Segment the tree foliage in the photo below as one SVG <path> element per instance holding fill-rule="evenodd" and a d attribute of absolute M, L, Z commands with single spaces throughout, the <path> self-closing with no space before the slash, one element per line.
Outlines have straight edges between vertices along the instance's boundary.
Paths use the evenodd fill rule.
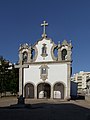
<path fill-rule="evenodd" d="M 18 83 L 19 79 L 18 81 L 19 78 L 18 69 L 15 69 L 13 64 L 9 64 L 11 63 L 5 59 L 1 56 L 0 59 L 0 92 L 2 93 L 3 92 L 7 92 L 8 91 L 12 93 L 17 93 L 18 91 Z"/>

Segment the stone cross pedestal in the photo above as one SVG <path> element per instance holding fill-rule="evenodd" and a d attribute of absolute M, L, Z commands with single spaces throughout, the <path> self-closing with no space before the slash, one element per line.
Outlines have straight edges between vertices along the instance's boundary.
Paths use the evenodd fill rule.
<path fill-rule="evenodd" d="M 26 64 L 22 64 L 22 61 L 19 65 L 15 65 L 15 68 L 19 68 L 19 91 L 18 104 L 24 104 L 24 99 L 25 101 L 24 94 L 24 88 L 23 81 L 24 75 L 23 70 L 24 68 L 28 68 L 30 66 Z"/>

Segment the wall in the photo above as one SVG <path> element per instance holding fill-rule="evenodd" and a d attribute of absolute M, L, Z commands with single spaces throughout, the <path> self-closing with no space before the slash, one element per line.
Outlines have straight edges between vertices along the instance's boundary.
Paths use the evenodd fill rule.
<path fill-rule="evenodd" d="M 53 45 L 53 43 L 51 43 L 51 40 L 43 39 L 43 40 L 38 42 L 38 44 L 36 44 L 36 47 L 38 51 L 38 55 L 36 61 L 34 62 L 39 62 L 46 61 L 44 62 L 49 61 L 53 61 L 51 54 L 51 49 Z M 47 54 L 48 54 L 45 58 L 44 60 L 42 56 L 41 57 L 42 52 L 42 48 L 44 43 L 46 44 L 47 50 Z"/>
<path fill-rule="evenodd" d="M 64 84 L 65 88 L 65 96 L 67 96 L 67 64 L 63 63 L 65 64 L 56 63 L 52 63 L 54 64 L 47 64 L 48 68 L 49 66 L 48 71 L 48 80 L 47 78 L 45 82 L 49 83 L 52 87 L 53 87 L 56 82 L 60 82 Z M 24 68 L 24 85 L 27 83 L 31 83 L 35 85 L 36 86 L 40 83 L 44 81 L 40 78 L 40 66 L 42 65 L 38 64 L 34 64 L 36 65 L 33 64 L 28 66 L 30 67 L 28 68 Z"/>

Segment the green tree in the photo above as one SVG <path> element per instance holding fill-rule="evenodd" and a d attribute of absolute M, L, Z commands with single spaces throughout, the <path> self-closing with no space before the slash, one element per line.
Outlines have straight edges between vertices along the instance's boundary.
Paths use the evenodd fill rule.
<path fill-rule="evenodd" d="M 1 82 L 0 87 L 0 91 L 1 93 L 6 91 L 6 82 L 7 78 L 8 68 L 9 64 L 8 61 L 6 61 L 1 55 L 0 60 L 0 84 Z"/>
<path fill-rule="evenodd" d="M 8 91 L 12 93 L 17 93 L 18 91 L 19 86 L 18 88 L 18 80 L 19 82 L 18 78 L 19 79 L 18 69 L 15 69 L 13 64 L 9 64 L 11 63 L 5 59 L 1 56 L 0 59 L 0 92 L 2 93 Z"/>
<path fill-rule="evenodd" d="M 10 83 L 10 91 L 13 93 L 17 93 L 18 91 L 19 85 L 18 80 L 19 82 L 19 73 L 18 69 L 15 69 L 13 65 L 11 72 L 10 70 L 10 77 L 9 75 Z"/>

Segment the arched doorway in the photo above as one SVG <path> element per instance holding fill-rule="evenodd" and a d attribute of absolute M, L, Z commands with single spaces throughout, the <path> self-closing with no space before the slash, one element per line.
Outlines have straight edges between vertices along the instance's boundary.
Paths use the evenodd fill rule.
<path fill-rule="evenodd" d="M 47 83 L 40 83 L 37 87 L 37 98 L 50 98 L 51 90 L 51 86 Z"/>
<path fill-rule="evenodd" d="M 25 86 L 25 98 L 34 98 L 34 85 L 30 83 L 27 83 Z"/>
<path fill-rule="evenodd" d="M 53 90 L 54 92 L 53 91 L 54 97 L 54 98 L 59 99 L 64 99 L 64 85 L 61 83 L 59 82 L 55 84 L 53 88 Z"/>

